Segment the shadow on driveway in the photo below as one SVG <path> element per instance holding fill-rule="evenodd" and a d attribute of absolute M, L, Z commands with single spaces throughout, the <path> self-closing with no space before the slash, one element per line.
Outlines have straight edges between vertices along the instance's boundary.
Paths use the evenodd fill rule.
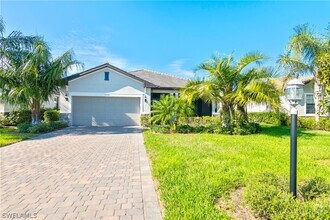
<path fill-rule="evenodd" d="M 119 134 L 126 134 L 137 133 L 141 133 L 142 129 L 141 127 L 137 126 L 111 127 L 98 127 L 78 126 L 72 126 L 63 129 L 43 134 L 40 135 L 36 137 L 30 139 L 30 140 L 34 140 L 50 138 L 58 136 L 67 135 L 73 136 L 86 135 L 98 135 Z"/>

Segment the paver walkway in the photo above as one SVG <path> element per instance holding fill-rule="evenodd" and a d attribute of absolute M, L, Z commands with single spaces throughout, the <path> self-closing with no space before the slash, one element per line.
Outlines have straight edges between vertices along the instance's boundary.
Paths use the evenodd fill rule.
<path fill-rule="evenodd" d="M 42 135 L 36 138 L 0 148 L 1 158 L 0 213 L 2 219 L 10 219 L 10 217 L 33 219 L 145 219 L 157 220 L 162 218 L 157 197 L 151 175 L 149 163 L 143 143 L 143 137 L 139 128 L 114 128 L 96 128 L 74 127 Z"/>

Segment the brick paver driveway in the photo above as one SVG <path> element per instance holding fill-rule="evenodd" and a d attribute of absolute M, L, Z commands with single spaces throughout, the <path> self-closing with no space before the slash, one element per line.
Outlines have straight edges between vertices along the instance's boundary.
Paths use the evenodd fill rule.
<path fill-rule="evenodd" d="M 140 129 L 136 128 L 96 128 L 74 127 L 42 135 L 32 140 L 25 141 L 1 148 L 1 194 L 0 207 L 2 219 L 13 217 L 24 219 L 24 217 L 34 219 L 150 219 L 154 220 L 161 219 L 159 204 L 151 176 L 149 163 L 146 154 Z"/>

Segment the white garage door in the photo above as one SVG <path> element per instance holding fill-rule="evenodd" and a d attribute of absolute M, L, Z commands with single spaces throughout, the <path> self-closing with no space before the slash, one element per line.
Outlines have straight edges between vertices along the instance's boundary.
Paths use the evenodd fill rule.
<path fill-rule="evenodd" d="M 72 97 L 72 121 L 73 125 L 98 126 L 124 126 L 139 125 L 140 111 L 140 98 L 134 98 L 110 97 L 112 98 L 104 97 Z"/>

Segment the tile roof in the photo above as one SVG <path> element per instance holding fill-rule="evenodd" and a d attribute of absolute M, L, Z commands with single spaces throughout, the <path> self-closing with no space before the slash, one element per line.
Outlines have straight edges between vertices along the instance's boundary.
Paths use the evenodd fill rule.
<path fill-rule="evenodd" d="M 165 88 L 163 89 L 170 88 L 181 88 L 185 86 L 188 81 L 188 79 L 182 78 L 172 75 L 155 71 L 144 69 L 140 69 L 142 70 L 137 70 L 129 72 L 129 73 L 138 77 L 152 84 L 151 88 Z"/>
<path fill-rule="evenodd" d="M 282 90 L 285 88 L 283 87 L 287 84 L 286 83 L 291 79 L 285 76 L 283 76 L 281 77 L 271 79 L 273 83 L 274 83 L 277 88 L 277 89 Z M 309 83 L 313 80 L 313 76 L 308 76 L 304 77 L 300 77 L 301 80 L 304 85 L 305 85 Z"/>

